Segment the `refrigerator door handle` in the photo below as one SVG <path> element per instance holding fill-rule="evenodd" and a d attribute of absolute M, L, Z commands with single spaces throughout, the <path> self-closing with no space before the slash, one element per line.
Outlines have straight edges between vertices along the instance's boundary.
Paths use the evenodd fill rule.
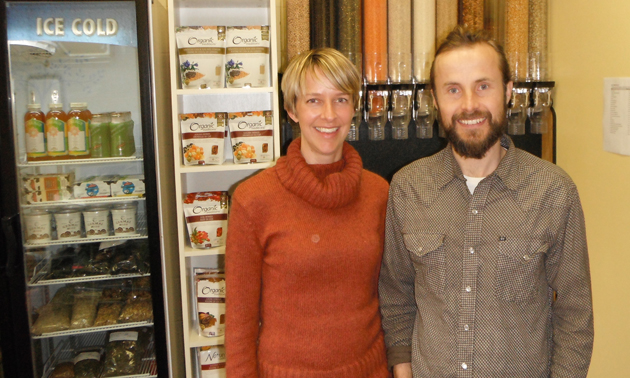
<path fill-rule="evenodd" d="M 1 269 L 4 270 L 7 277 L 12 277 L 15 273 L 15 264 L 18 250 L 18 246 L 16 232 L 20 230 L 18 226 L 17 230 L 14 226 L 14 222 L 19 219 L 17 214 L 16 215 L 2 217 L 1 221 L 2 227 L 2 231 L 4 235 L 6 256 L 6 263 L 0 262 Z"/>

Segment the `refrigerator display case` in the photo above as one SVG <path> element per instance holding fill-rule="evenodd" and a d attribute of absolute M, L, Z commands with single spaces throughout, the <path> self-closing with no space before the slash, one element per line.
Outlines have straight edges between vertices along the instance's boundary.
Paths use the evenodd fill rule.
<path fill-rule="evenodd" d="M 1 50 L 2 87 L 7 89 L 0 103 L 0 161 L 2 169 L 0 209 L 2 217 L 2 234 L 0 238 L 1 339 L 4 374 L 9 377 L 56 377 L 73 372 L 99 377 L 149 377 L 169 375 L 165 330 L 155 158 L 149 34 L 149 3 L 145 1 L 3 1 L 0 14 L 6 27 L 0 35 L 4 43 Z"/>

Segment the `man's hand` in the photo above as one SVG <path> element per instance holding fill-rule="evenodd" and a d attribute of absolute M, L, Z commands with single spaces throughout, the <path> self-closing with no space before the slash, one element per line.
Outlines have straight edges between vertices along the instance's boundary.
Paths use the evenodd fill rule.
<path fill-rule="evenodd" d="M 402 364 L 398 364 L 393 367 L 394 378 L 412 378 L 412 374 L 411 363 L 400 363 Z"/>

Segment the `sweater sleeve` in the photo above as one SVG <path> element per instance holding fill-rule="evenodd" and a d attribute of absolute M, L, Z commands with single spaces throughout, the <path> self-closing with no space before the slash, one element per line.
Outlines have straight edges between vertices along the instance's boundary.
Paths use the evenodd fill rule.
<path fill-rule="evenodd" d="M 260 305 L 263 251 L 247 210 L 238 200 L 236 193 L 232 200 L 228 228 L 225 258 L 226 278 L 226 336 L 225 341 L 227 369 L 227 377 L 254 378 L 259 377 L 257 363 L 257 342 L 259 334 L 260 314 Z"/>

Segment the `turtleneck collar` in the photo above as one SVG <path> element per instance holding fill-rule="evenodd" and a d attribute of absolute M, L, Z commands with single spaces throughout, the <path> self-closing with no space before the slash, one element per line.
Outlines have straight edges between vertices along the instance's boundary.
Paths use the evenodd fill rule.
<path fill-rule="evenodd" d="M 288 190 L 315 207 L 327 209 L 339 208 L 347 205 L 355 199 L 358 194 L 363 166 L 360 156 L 352 146 L 344 141 L 342 157 L 340 161 L 330 164 L 308 165 L 301 153 L 301 137 L 292 142 L 288 148 L 286 156 L 280 158 L 275 166 L 277 174 L 283 186 Z"/>

